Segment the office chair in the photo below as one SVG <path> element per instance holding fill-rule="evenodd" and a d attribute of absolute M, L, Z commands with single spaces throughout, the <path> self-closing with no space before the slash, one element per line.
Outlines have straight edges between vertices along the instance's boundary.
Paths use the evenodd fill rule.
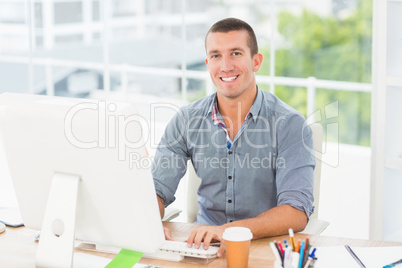
<path fill-rule="evenodd" d="M 182 210 L 179 209 L 171 206 L 169 206 L 165 208 L 164 218 L 163 216 L 162 221 L 170 221 L 179 216 L 182 211 Z"/>
<path fill-rule="evenodd" d="M 314 235 L 319 234 L 325 230 L 328 226 L 329 222 L 322 220 L 318 219 L 319 202 L 320 192 L 321 169 L 322 161 L 322 150 L 323 130 L 321 124 L 315 123 L 310 125 L 313 133 L 313 147 L 315 155 L 316 161 L 316 166 L 314 172 L 314 188 L 313 193 L 314 199 L 313 206 L 315 207 L 314 212 L 310 217 L 307 225 L 305 229 L 300 233 L 310 234 Z"/>
<path fill-rule="evenodd" d="M 314 191 L 313 191 L 315 211 L 310 217 L 309 221 L 306 227 L 302 232 L 308 234 L 319 234 L 326 229 L 329 224 L 329 222 L 321 220 L 317 218 L 319 203 L 320 190 L 321 168 L 322 142 L 323 136 L 323 132 L 322 127 L 319 123 L 310 125 L 313 133 L 313 148 L 315 152 L 316 162 L 316 166 L 314 172 Z M 197 176 L 193 167 L 190 161 L 189 162 L 187 172 L 188 179 L 187 182 L 187 222 L 191 223 L 196 221 L 199 208 L 198 203 L 198 196 L 197 191 L 201 181 Z M 176 217 L 172 214 L 178 211 L 174 208 L 170 208 L 170 210 L 165 212 L 165 217 L 171 219 Z"/>

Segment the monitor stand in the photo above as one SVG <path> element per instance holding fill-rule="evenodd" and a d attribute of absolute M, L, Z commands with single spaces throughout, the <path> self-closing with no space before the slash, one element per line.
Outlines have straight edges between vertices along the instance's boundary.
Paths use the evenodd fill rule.
<path fill-rule="evenodd" d="M 73 261 L 74 244 L 78 188 L 80 177 L 79 175 L 68 174 L 55 172 L 52 181 L 41 231 L 40 239 L 36 255 L 36 267 L 72 267 Z"/>

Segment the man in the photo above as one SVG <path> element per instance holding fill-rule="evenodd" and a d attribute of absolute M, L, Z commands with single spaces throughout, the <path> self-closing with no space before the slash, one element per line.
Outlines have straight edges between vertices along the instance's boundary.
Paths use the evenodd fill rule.
<path fill-rule="evenodd" d="M 212 80 L 217 89 L 216 93 L 201 99 L 181 109 L 168 125 L 156 152 L 153 170 L 153 174 L 161 216 L 164 216 L 164 208 L 174 201 L 174 195 L 180 180 L 185 173 L 187 160 L 191 160 L 201 183 L 198 191 L 200 210 L 197 216 L 197 223 L 206 225 L 193 231 L 187 239 L 189 246 L 194 243 L 197 248 L 204 241 L 204 247 L 208 248 L 212 240 L 221 241 L 225 228 L 232 226 L 241 226 L 250 228 L 254 239 L 286 234 L 290 227 L 299 232 L 304 229 L 313 210 L 313 172 L 315 165 L 315 159 L 306 148 L 312 148 L 312 134 L 302 115 L 270 93 L 264 92 L 257 87 L 254 73 L 259 70 L 263 57 L 258 51 L 257 41 L 253 30 L 246 22 L 237 19 L 229 18 L 215 23 L 207 33 L 205 43 L 207 57 L 205 61 Z M 223 255 L 224 247 L 222 243 L 218 256 Z M 170 231 L 165 229 L 166 238 L 170 240 Z"/>

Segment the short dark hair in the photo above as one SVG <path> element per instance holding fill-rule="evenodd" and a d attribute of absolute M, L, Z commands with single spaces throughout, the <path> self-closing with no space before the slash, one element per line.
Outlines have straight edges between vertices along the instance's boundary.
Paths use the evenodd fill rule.
<path fill-rule="evenodd" d="M 252 28 L 249 24 L 239 19 L 235 18 L 225 18 L 213 24 L 207 33 L 205 39 L 205 48 L 206 46 L 206 41 L 209 34 L 212 33 L 218 32 L 225 33 L 232 31 L 238 31 L 243 30 L 247 31 L 248 35 L 247 45 L 249 46 L 251 54 L 251 56 L 253 56 L 258 53 L 258 46 L 256 36 L 253 29 Z"/>

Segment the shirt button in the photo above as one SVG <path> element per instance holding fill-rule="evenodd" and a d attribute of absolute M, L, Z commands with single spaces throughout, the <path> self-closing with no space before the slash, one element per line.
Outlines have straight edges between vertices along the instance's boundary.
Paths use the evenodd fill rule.
<path fill-rule="evenodd" d="M 231 155 L 232 153 L 232 151 L 229 151 L 228 154 Z"/>
<path fill-rule="evenodd" d="M 228 179 L 231 180 L 232 178 L 232 176 L 228 176 Z"/>
<path fill-rule="evenodd" d="M 229 198 L 228 203 L 232 203 L 232 200 L 230 199 Z"/>

